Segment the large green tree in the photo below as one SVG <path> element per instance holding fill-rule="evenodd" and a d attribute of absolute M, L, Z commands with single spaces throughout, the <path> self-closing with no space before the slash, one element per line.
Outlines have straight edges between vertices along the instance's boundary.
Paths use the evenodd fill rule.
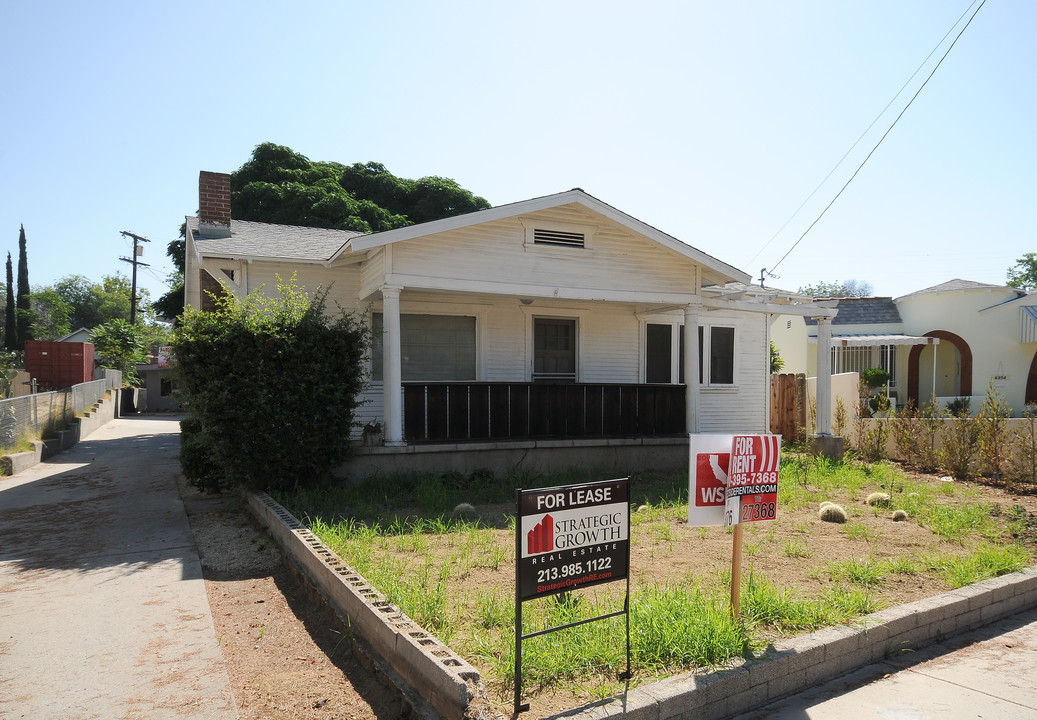
<path fill-rule="evenodd" d="M 42 287 L 35 290 L 30 297 L 35 339 L 44 340 L 55 340 L 71 332 L 69 317 L 71 313 L 71 307 L 61 296 L 58 292 L 51 287 Z"/>
<path fill-rule="evenodd" d="M 23 224 L 20 228 L 19 241 L 19 252 L 16 302 L 18 338 L 19 348 L 23 348 L 26 341 L 33 339 L 33 319 L 30 296 L 31 292 L 29 280 L 27 261 L 27 243 Z"/>
<path fill-rule="evenodd" d="M 465 189 L 452 179 L 430 176 L 414 180 L 394 176 L 382 164 L 373 162 L 345 165 L 335 162 L 313 161 L 287 147 L 267 142 L 256 146 L 249 160 L 231 175 L 232 219 L 369 232 L 378 232 L 466 213 L 491 207 L 486 200 Z M 174 318 L 183 311 L 184 231 L 182 226 L 180 239 L 168 243 L 167 252 L 177 270 L 169 277 L 170 291 L 155 302 L 154 311 L 167 318 Z"/>
<path fill-rule="evenodd" d="M 80 275 L 69 275 L 58 280 L 52 287 L 57 294 L 70 308 L 68 320 L 72 330 L 82 327 L 91 328 L 115 319 L 128 319 L 132 286 L 130 280 L 121 274 L 106 275 L 99 283 Z M 143 298 L 147 298 L 147 290 L 139 290 Z M 149 304 L 142 301 L 141 306 L 145 307 Z"/>
<path fill-rule="evenodd" d="M 1019 258 L 1013 266 L 1008 269 L 1007 274 L 1007 285 L 1027 291 L 1037 289 L 1037 253 L 1026 253 Z"/>

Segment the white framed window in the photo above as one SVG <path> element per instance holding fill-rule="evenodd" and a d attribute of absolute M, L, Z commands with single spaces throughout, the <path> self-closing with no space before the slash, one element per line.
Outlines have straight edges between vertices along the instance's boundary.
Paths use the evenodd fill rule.
<path fill-rule="evenodd" d="M 668 383 L 681 384 L 685 383 L 684 368 L 684 326 L 680 324 L 669 324 L 646 322 L 644 333 L 644 383 Z M 708 387 L 731 387 L 735 385 L 736 370 L 735 327 L 724 325 L 700 325 L 698 329 L 699 337 L 699 384 Z"/>
<path fill-rule="evenodd" d="M 700 383 L 708 387 L 734 386 L 736 374 L 735 360 L 736 356 L 736 336 L 735 327 L 722 325 L 707 325 L 699 327 Z M 702 381 L 708 379 L 707 383 Z"/>
<path fill-rule="evenodd" d="M 477 318 L 473 316 L 455 315 L 409 314 L 400 315 L 401 376 L 403 381 L 477 381 L 477 340 L 476 336 Z M 372 339 L 371 358 L 372 382 L 383 382 L 383 313 L 372 313 Z"/>

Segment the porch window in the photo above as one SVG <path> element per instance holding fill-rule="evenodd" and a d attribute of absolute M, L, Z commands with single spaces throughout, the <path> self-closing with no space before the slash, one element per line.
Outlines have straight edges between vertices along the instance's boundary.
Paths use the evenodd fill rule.
<path fill-rule="evenodd" d="M 645 383 L 684 384 L 684 329 L 681 325 L 647 323 L 646 327 L 645 348 Z M 675 341 L 677 346 L 676 377 L 674 377 L 674 358 L 673 353 Z"/>
<path fill-rule="evenodd" d="M 832 347 L 832 368 L 834 373 L 858 372 L 858 374 L 869 368 L 874 367 L 872 360 L 872 348 L 864 346 L 858 347 L 851 346 L 847 347 Z"/>
<path fill-rule="evenodd" d="M 401 324 L 401 360 L 403 381 L 476 381 L 476 318 L 471 316 L 449 316 L 402 314 L 400 318 Z M 375 312 L 372 317 L 372 381 L 383 381 L 383 315 Z"/>
<path fill-rule="evenodd" d="M 708 367 L 705 367 L 702 358 L 705 353 L 703 340 L 704 336 L 704 328 L 699 326 L 700 380 L 701 384 L 704 373 L 708 371 L 709 385 L 734 385 L 735 331 L 733 327 L 725 326 L 709 326 L 708 331 Z"/>
<path fill-rule="evenodd" d="M 533 381 L 552 381 L 575 382 L 577 378 L 576 365 L 576 350 L 577 340 L 575 319 L 542 318 L 533 318 Z"/>
<path fill-rule="evenodd" d="M 646 327 L 645 383 L 675 383 L 684 384 L 684 325 L 649 324 Z M 699 383 L 713 386 L 734 385 L 735 328 L 727 326 L 699 326 Z M 676 379 L 673 370 L 673 343 L 675 339 L 678 344 Z M 708 384 L 704 379 L 708 377 Z"/>

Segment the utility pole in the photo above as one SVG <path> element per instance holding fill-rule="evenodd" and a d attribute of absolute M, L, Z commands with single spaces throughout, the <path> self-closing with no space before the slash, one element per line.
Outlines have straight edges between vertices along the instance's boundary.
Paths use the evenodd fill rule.
<path fill-rule="evenodd" d="M 121 231 L 122 236 L 132 238 L 134 243 L 133 258 L 120 257 L 120 260 L 133 264 L 130 315 L 129 320 L 131 324 L 135 324 L 136 319 L 137 299 L 137 266 L 149 267 L 149 265 L 138 260 L 137 258 L 143 255 L 143 247 L 140 242 L 151 242 L 146 238 L 127 231 Z"/>

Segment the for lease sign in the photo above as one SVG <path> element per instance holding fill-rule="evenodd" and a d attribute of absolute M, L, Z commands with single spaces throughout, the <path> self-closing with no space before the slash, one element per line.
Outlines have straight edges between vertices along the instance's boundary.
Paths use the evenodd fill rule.
<path fill-rule="evenodd" d="M 516 532 L 516 579 L 520 601 L 626 578 L 629 564 L 629 497 L 628 480 L 624 479 L 552 488 L 520 491 L 518 497 Z"/>

